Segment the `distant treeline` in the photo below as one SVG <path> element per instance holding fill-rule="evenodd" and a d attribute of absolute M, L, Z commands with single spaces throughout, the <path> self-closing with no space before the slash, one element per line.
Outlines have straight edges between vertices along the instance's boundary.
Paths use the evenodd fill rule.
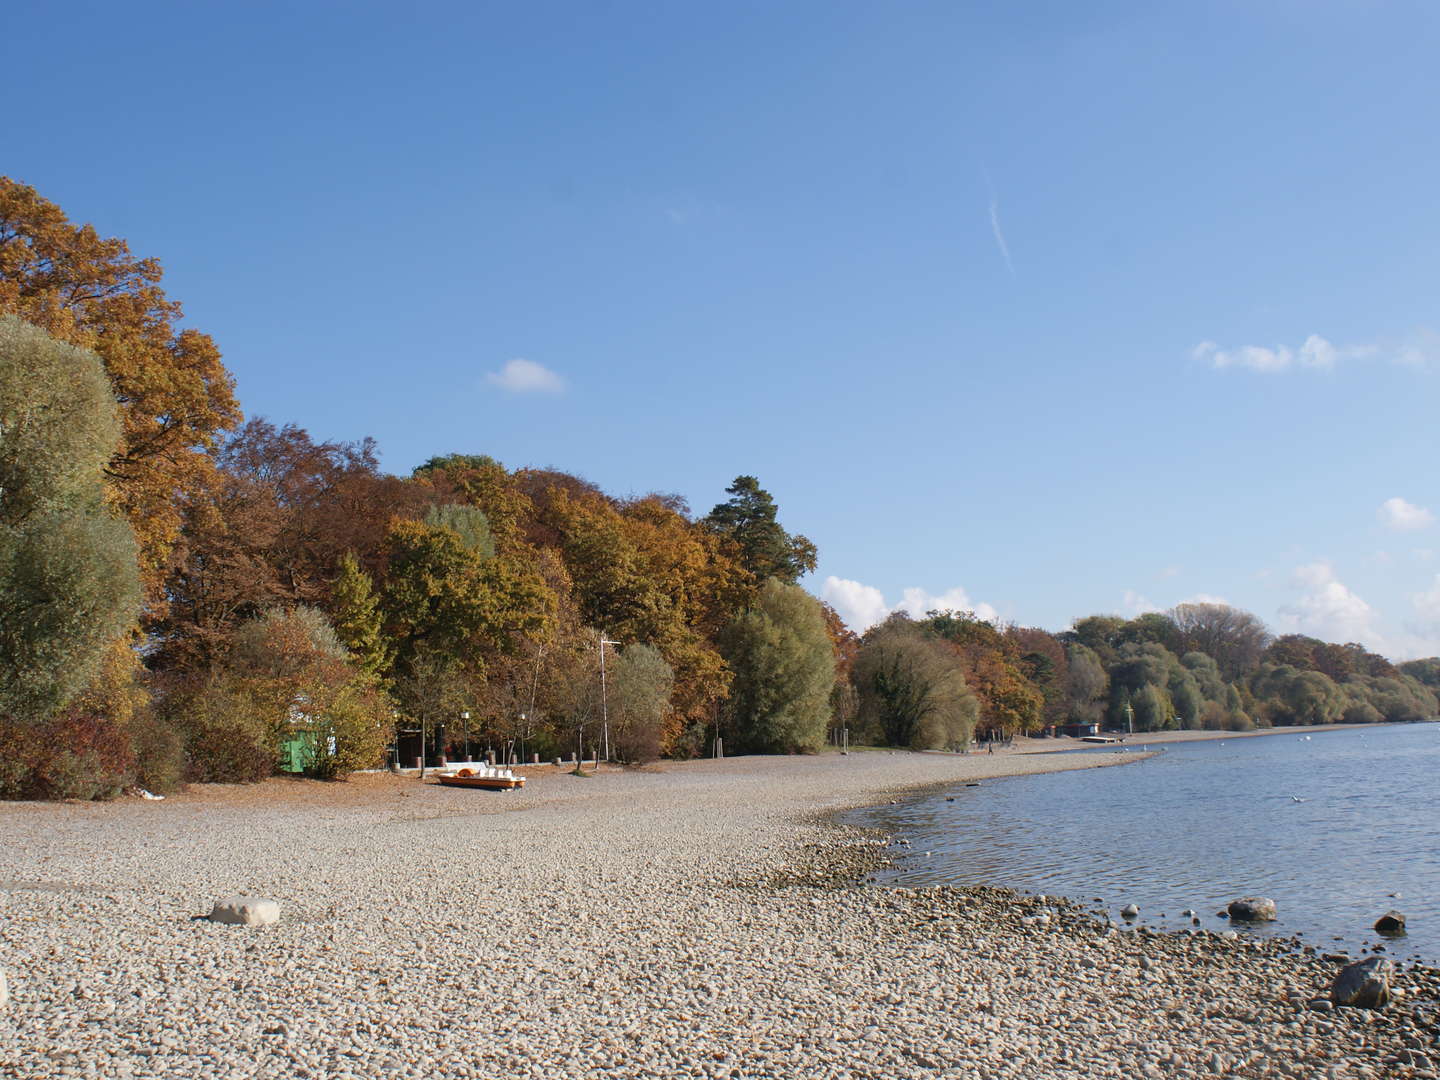
<path fill-rule="evenodd" d="M 738 476 L 712 510 L 698 516 L 676 495 L 618 498 L 557 469 L 508 468 L 484 454 L 436 456 L 403 478 L 380 471 L 373 442 L 317 443 L 298 427 L 243 418 L 218 350 L 206 334 L 176 328 L 181 309 L 160 289 L 160 265 L 68 218 L 28 186 L 0 178 L 0 796 L 106 797 L 133 783 L 161 790 L 185 781 L 254 781 L 284 766 L 331 778 L 383 763 L 388 747 L 451 753 L 483 747 L 527 755 L 594 754 L 604 738 L 621 762 L 709 754 L 721 738 L 728 753 L 813 751 L 843 729 L 853 743 L 956 749 L 982 739 L 1093 721 L 1138 730 L 1418 719 L 1436 714 L 1440 659 L 1395 666 L 1361 647 L 1270 635 L 1254 616 L 1222 605 L 1196 604 L 1131 620 L 1092 615 L 1063 633 L 987 623 L 962 612 L 893 617 L 859 637 L 796 582 L 816 567 L 815 545 L 781 525 L 776 504 L 754 476 Z"/>

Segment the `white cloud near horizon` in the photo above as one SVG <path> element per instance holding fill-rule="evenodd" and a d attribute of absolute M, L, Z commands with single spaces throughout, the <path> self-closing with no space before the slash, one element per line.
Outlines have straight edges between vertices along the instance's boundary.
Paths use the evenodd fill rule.
<path fill-rule="evenodd" d="M 1389 499 L 1382 503 L 1378 511 L 1382 522 L 1387 527 L 1396 531 L 1411 531 L 1424 528 L 1434 523 L 1435 515 L 1429 509 L 1413 504 L 1398 496 Z"/>
<path fill-rule="evenodd" d="M 1342 361 L 1380 357 L 1398 365 L 1421 369 L 1428 369 L 1440 352 L 1440 336 L 1427 329 L 1416 332 L 1398 344 L 1383 346 L 1376 344 L 1337 346 L 1318 334 L 1310 334 L 1298 348 L 1282 345 L 1271 346 L 1243 345 L 1224 349 L 1212 340 L 1202 341 L 1191 350 L 1191 358 L 1217 369 L 1240 368 L 1266 374 L 1275 374 L 1296 370 L 1332 370 Z"/>
<path fill-rule="evenodd" d="M 1337 578 L 1333 566 L 1324 559 L 1296 567 L 1291 581 L 1302 592 L 1294 602 L 1279 609 L 1278 623 L 1285 632 L 1296 632 L 1339 643 L 1354 641 L 1379 650 L 1389 648 L 1375 624 L 1378 613 L 1362 598 Z"/>
<path fill-rule="evenodd" d="M 490 384 L 512 393 L 561 393 L 566 387 L 565 379 L 537 362 L 522 358 L 515 358 L 506 362 L 500 371 L 487 373 L 485 377 Z"/>
<path fill-rule="evenodd" d="M 920 587 L 905 588 L 898 603 L 890 604 L 880 589 L 852 580 L 832 576 L 826 578 L 821 590 L 821 598 L 831 605 L 854 632 L 861 633 L 898 611 L 903 611 L 915 618 L 921 618 L 930 610 L 949 610 L 969 612 L 986 621 L 998 622 L 999 612 L 989 604 L 972 602 L 963 588 L 956 587 L 939 594 L 933 594 Z"/>
<path fill-rule="evenodd" d="M 1435 584 L 1429 590 L 1412 595 L 1412 605 L 1421 616 L 1440 623 L 1440 574 L 1436 574 Z"/>

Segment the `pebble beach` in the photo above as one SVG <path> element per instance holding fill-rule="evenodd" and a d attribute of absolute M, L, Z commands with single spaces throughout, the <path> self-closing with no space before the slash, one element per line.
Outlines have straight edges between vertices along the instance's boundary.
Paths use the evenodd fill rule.
<path fill-rule="evenodd" d="M 680 763 L 580 777 L 542 766 L 519 793 L 451 789 L 382 773 L 339 784 L 278 780 L 255 786 L 197 788 L 163 801 L 0 805 L 0 957 L 11 999 L 0 1011 L 0 1075 L 8 1077 L 692 1077 L 1436 1077 L 1439 975 L 1422 967 L 1397 970 L 1398 999 L 1382 1011 L 1330 1007 L 1325 994 L 1343 961 L 1281 942 L 1120 928 L 1079 904 L 976 887 L 913 890 L 865 887 L 863 877 L 890 856 L 895 838 L 833 823 L 835 813 L 922 788 L 1067 768 L 1121 765 L 1138 755 L 944 755 L 873 752 Z M 214 901 L 239 894 L 276 899 L 282 917 L 270 927 L 227 926 L 202 919 Z"/>

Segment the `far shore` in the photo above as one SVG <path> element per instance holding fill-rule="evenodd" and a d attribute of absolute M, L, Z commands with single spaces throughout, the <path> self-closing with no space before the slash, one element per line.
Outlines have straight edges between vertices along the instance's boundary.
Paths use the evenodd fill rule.
<path fill-rule="evenodd" d="M 1319 1006 L 1342 960 L 1298 953 L 1282 941 L 1123 931 L 1062 900 L 976 888 L 866 888 L 857 882 L 886 859 L 888 836 L 833 822 L 836 811 L 939 785 L 1126 764 L 1142 754 L 1028 754 L 1016 751 L 951 756 L 894 751 L 694 761 L 576 776 L 554 765 L 531 769 L 523 792 L 457 790 L 385 773 L 334 783 L 298 780 L 198 787 L 160 802 L 0 804 L 6 854 L 0 874 L 0 957 L 12 998 L 0 1011 L 0 1072 L 13 1077 L 309 1078 L 552 1077 L 874 1080 L 978 1077 L 1057 1080 L 1204 1075 L 1369 1078 L 1428 1075 L 1402 1055 L 1439 1036 L 1440 974 L 1410 967 L 1396 975 L 1405 1006 L 1373 1014 Z M 278 900 L 280 922 L 254 929 L 205 921 L 214 900 L 239 894 Z"/>
<path fill-rule="evenodd" d="M 1208 740 L 1223 740 L 1278 735 L 1299 735 L 1397 726 L 1388 724 L 1328 724 L 1271 727 L 1245 731 L 1209 730 L 1172 730 L 1152 732 L 1106 732 L 1102 734 L 1119 740 L 1114 744 L 1085 743 L 1082 739 L 1063 736 L 1052 738 L 1017 737 L 1008 752 L 1024 754 L 1049 753 L 1079 749 L 1095 749 L 1107 745 L 1132 749 L 1145 746 Z"/>

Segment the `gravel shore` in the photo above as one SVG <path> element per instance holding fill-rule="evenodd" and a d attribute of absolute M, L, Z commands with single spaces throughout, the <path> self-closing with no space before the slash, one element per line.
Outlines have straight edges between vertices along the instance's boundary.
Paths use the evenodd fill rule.
<path fill-rule="evenodd" d="M 341 786 L 282 780 L 247 788 L 206 788 L 158 803 L 0 805 L 0 956 L 13 1000 L 0 1011 L 0 1076 L 109 1077 L 919 1077 L 1435 1076 L 1439 982 L 1434 972 L 1406 968 L 1396 982 L 1406 995 L 1381 1013 L 1318 1006 L 1340 961 L 1298 954 L 1285 944 L 1115 930 L 1076 906 L 988 889 L 879 890 L 854 883 L 886 856 L 889 839 L 830 823 L 832 812 L 922 786 L 1125 761 L 1129 756 L 859 754 L 805 758 L 741 758 L 576 777 L 542 767 L 523 792 L 503 794 L 422 785 L 414 779 L 371 775 Z M 280 923 L 255 929 L 192 920 L 237 892 L 279 900 Z"/>

